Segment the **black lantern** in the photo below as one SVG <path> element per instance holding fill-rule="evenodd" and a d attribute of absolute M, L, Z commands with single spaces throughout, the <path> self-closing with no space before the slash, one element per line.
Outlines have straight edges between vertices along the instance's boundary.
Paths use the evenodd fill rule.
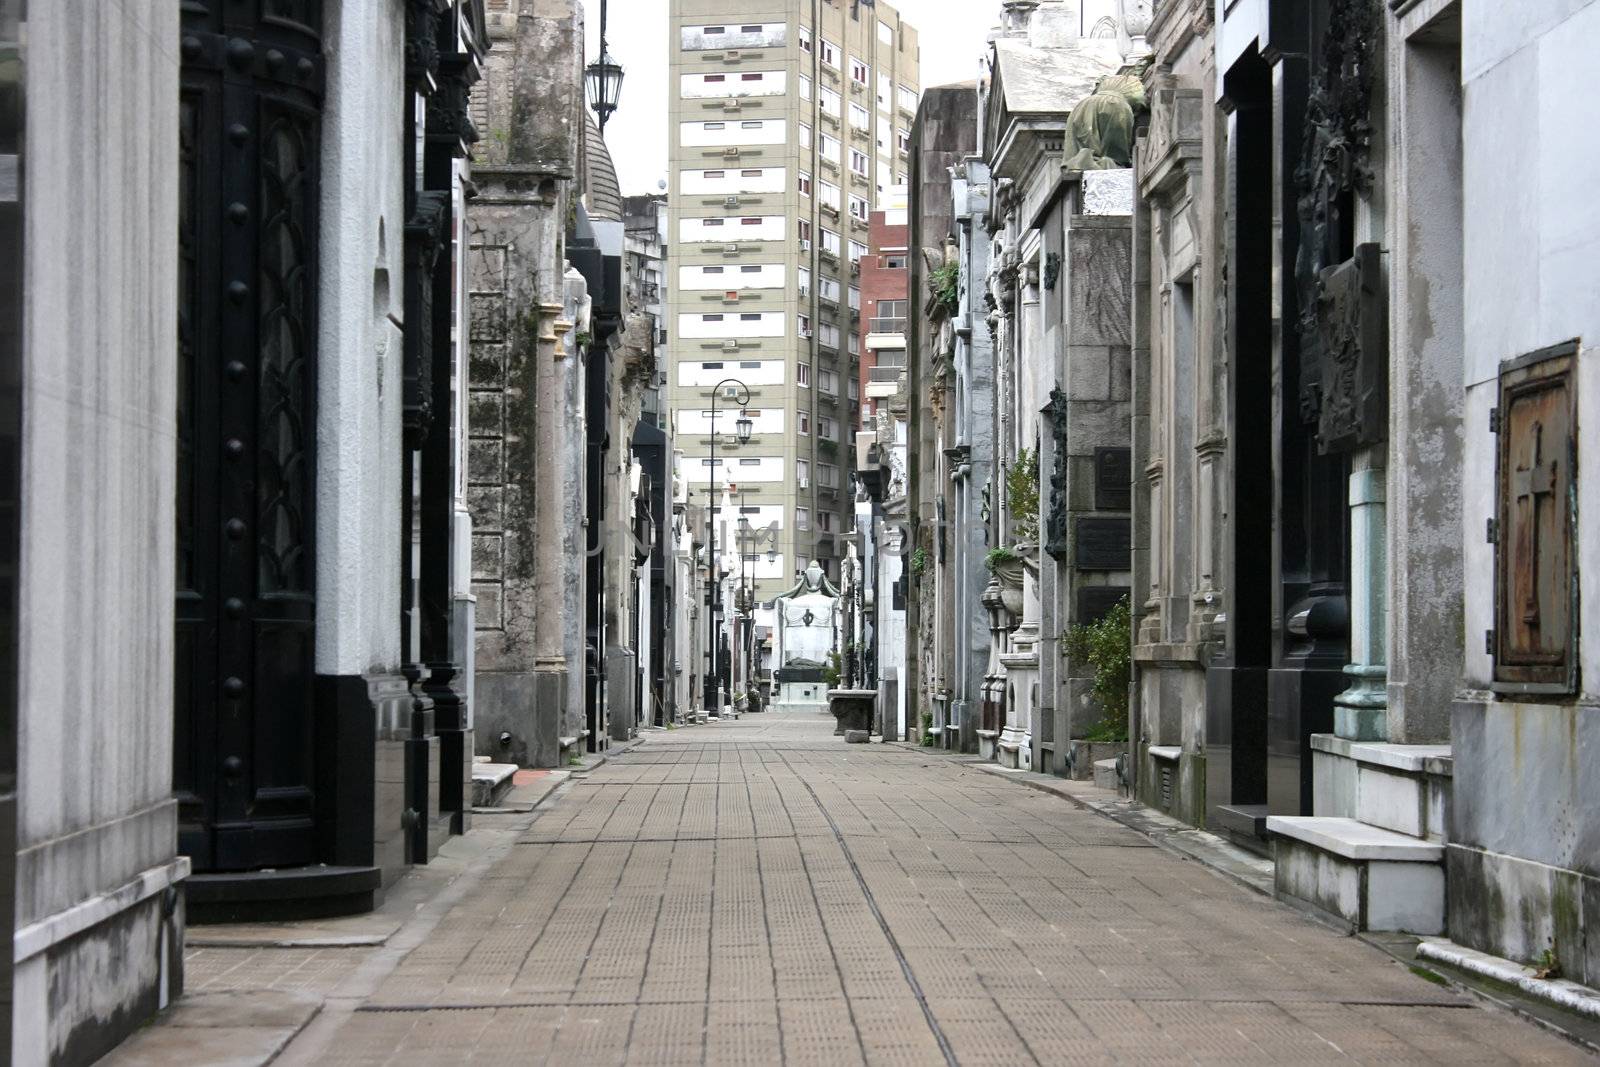
<path fill-rule="evenodd" d="M 753 424 L 752 420 L 741 414 L 741 416 L 736 422 L 736 430 L 737 438 L 740 444 L 748 444 L 751 438 L 753 429 Z"/>
<path fill-rule="evenodd" d="M 599 127 L 602 133 L 611 114 L 617 109 L 623 78 L 623 68 L 613 60 L 608 50 L 603 47 L 598 60 L 588 65 L 585 70 L 585 82 L 590 107 L 596 114 Z"/>

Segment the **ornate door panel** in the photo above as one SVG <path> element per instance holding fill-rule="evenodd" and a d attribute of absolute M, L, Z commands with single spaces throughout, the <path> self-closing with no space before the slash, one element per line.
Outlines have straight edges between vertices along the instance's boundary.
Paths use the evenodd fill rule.
<path fill-rule="evenodd" d="M 237 870 L 313 861 L 314 426 L 317 213 L 322 62 L 320 52 L 321 0 L 182 0 L 179 415 L 175 782 L 180 800 L 180 846 L 202 870 Z"/>
<path fill-rule="evenodd" d="M 1520 358 L 1502 367 L 1497 424 L 1499 428 L 1498 515 L 1491 533 L 1496 544 L 1496 618 L 1488 645 L 1495 659 L 1495 688 L 1514 692 L 1571 693 L 1576 687 L 1577 580 L 1575 553 L 1577 427 L 1574 370 L 1577 346 L 1570 342 Z"/>

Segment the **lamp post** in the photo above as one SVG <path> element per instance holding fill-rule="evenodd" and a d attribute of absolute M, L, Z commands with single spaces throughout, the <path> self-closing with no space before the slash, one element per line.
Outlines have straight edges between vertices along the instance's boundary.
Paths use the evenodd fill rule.
<path fill-rule="evenodd" d="M 600 11 L 600 49 L 599 58 L 585 68 L 584 80 L 590 107 L 596 112 L 599 129 L 603 135 L 609 116 L 617 109 L 623 78 L 623 68 L 613 60 L 609 53 L 606 41 L 607 11 L 606 0 L 601 0 Z"/>
<path fill-rule="evenodd" d="M 708 479 L 709 496 L 708 507 L 709 545 L 708 597 L 711 649 L 711 668 L 707 674 L 705 686 L 707 713 L 720 715 L 720 687 L 723 670 L 719 624 L 721 603 L 720 582 L 720 562 L 717 554 L 716 539 L 717 504 L 716 425 L 718 398 L 726 386 L 728 399 L 736 401 L 742 408 L 750 403 L 749 389 L 741 380 L 728 378 L 717 383 L 712 391 L 710 417 L 710 459 Z M 736 423 L 736 436 L 741 445 L 749 442 L 753 429 L 752 421 L 742 412 Z"/>

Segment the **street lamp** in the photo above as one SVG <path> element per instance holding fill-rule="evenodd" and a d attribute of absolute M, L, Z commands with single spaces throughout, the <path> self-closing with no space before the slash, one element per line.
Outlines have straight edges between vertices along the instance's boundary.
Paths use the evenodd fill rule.
<path fill-rule="evenodd" d="M 600 11 L 600 54 L 598 59 L 586 67 L 584 77 L 589 105 L 596 113 L 598 125 L 602 135 L 609 117 L 618 107 L 624 72 L 623 68 L 611 58 L 606 42 L 607 4 L 602 0 Z"/>
<path fill-rule="evenodd" d="M 720 691 L 722 675 L 725 666 L 722 659 L 719 624 L 720 610 L 720 562 L 716 551 L 717 473 L 715 453 L 717 436 L 716 431 L 717 404 L 719 396 L 727 387 L 727 397 L 740 405 L 741 413 L 736 423 L 736 435 L 740 445 L 749 443 L 754 424 L 741 410 L 751 401 L 748 387 L 739 379 L 729 378 L 717 383 L 712 389 L 710 417 L 710 456 L 708 482 L 710 497 L 708 504 L 709 548 L 708 599 L 710 611 L 711 669 L 707 674 L 705 688 L 708 714 L 721 714 Z"/>

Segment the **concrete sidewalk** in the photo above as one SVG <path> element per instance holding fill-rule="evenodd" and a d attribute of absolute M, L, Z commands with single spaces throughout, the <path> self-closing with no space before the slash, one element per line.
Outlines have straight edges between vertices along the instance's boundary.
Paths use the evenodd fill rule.
<path fill-rule="evenodd" d="M 257 1001 L 285 1021 L 275 1063 L 722 1063 L 1391 1062 L 1586 1063 L 1582 1050 L 1519 1019 L 1419 977 L 1371 946 L 1332 931 L 1160 847 L 1135 830 L 963 763 L 896 746 L 847 746 L 831 735 L 832 717 L 764 715 L 656 735 L 591 773 L 574 775 L 532 812 L 481 817 L 432 876 L 439 880 L 381 943 L 345 947 L 256 945 L 194 947 L 188 954 L 190 994 L 227 997 L 237 1013 Z M 165 1062 L 223 1062 L 180 1048 L 202 1026 L 170 1026 Z"/>

